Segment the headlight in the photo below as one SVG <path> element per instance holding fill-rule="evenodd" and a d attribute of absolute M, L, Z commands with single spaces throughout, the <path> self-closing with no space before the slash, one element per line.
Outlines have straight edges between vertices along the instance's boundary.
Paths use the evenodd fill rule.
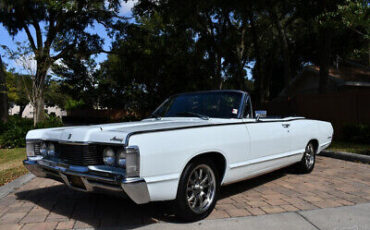
<path fill-rule="evenodd" d="M 125 148 L 126 158 L 126 176 L 129 177 L 138 177 L 139 175 L 140 166 L 139 163 L 139 153 L 140 155 L 139 148 L 136 146 L 129 146 Z"/>
<path fill-rule="evenodd" d="M 55 156 L 55 148 L 54 144 L 50 143 L 48 147 L 48 155 L 51 156 Z"/>
<path fill-rule="evenodd" d="M 118 157 L 117 162 L 119 167 L 121 167 L 125 168 L 126 166 L 126 153 L 124 149 L 120 149 L 117 153 Z"/>
<path fill-rule="evenodd" d="M 48 152 L 48 147 L 46 143 L 44 142 L 43 142 L 40 147 L 40 153 L 42 156 L 46 156 Z"/>
<path fill-rule="evenodd" d="M 116 156 L 115 158 L 115 153 L 113 149 L 109 147 L 108 147 L 103 150 L 103 160 L 104 164 L 111 166 L 112 166 L 115 164 Z"/>

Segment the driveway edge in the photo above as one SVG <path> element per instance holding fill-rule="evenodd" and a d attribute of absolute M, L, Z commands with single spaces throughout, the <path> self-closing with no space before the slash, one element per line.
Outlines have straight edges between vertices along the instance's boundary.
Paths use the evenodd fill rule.
<path fill-rule="evenodd" d="M 197 229 L 202 230 L 215 229 L 220 230 L 227 229 L 240 230 L 259 229 L 263 230 L 272 229 L 283 229 L 290 230 L 303 229 L 308 230 L 341 229 L 367 229 L 370 224 L 370 220 L 367 215 L 370 209 L 370 203 L 363 203 L 354 205 L 310 210 L 300 211 L 286 212 L 274 214 L 269 214 L 254 216 L 237 217 L 208 220 L 202 220 L 197 222 L 180 224 L 160 221 L 156 224 L 141 226 L 136 229 L 145 230 L 182 230 Z"/>
<path fill-rule="evenodd" d="M 23 185 L 28 182 L 35 177 L 33 174 L 29 173 L 27 174 L 22 176 L 0 187 L 0 199 L 6 196 L 10 193 L 12 192 Z"/>
<path fill-rule="evenodd" d="M 353 153 L 345 152 L 327 151 L 322 151 L 319 155 L 327 157 L 329 157 L 343 160 L 352 161 L 366 163 L 370 164 L 370 156 Z"/>

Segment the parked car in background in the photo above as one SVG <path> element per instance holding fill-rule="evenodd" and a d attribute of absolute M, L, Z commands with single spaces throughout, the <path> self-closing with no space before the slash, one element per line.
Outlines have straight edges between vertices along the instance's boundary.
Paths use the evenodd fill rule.
<path fill-rule="evenodd" d="M 142 121 L 100 125 L 32 130 L 27 133 L 27 159 L 23 162 L 29 170 L 37 176 L 51 178 L 61 181 L 71 188 L 83 191 L 107 191 L 123 193 L 139 205 L 153 201 L 174 200 L 176 205 L 176 215 L 190 221 L 202 219 L 209 215 L 215 206 L 220 186 L 229 184 L 257 176 L 294 164 L 300 172 L 308 173 L 313 170 L 315 163 L 315 156 L 331 144 L 334 128 L 327 122 L 307 119 L 302 117 L 268 118 L 255 117 L 250 96 L 246 92 L 231 90 L 218 90 L 179 94 L 166 99 L 154 112 L 151 117 Z"/>

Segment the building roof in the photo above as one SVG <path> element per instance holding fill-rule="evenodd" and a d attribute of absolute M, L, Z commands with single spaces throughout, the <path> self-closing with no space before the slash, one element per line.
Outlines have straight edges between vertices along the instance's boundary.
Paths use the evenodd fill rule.
<path fill-rule="evenodd" d="M 370 87 L 370 69 L 366 67 L 360 66 L 340 66 L 339 68 L 331 67 L 329 69 L 329 82 L 331 90 L 346 87 L 362 87 Z M 291 81 L 288 87 L 282 90 L 279 96 L 284 96 L 300 94 L 305 93 L 313 93 L 318 91 L 319 83 L 319 76 L 320 68 L 317 66 L 311 65 L 305 67 L 301 73 Z"/>
<path fill-rule="evenodd" d="M 329 68 L 329 77 L 340 80 L 340 81 L 351 82 L 364 82 L 370 83 L 370 69 L 365 67 L 364 67 L 343 66 L 342 66 L 338 68 L 333 67 Z M 317 66 L 308 66 L 305 68 L 313 70 L 319 73 L 320 68 Z"/>

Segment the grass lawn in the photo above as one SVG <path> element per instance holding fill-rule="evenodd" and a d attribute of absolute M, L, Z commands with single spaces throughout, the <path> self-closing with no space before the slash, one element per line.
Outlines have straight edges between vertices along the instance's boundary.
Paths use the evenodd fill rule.
<path fill-rule="evenodd" d="M 347 152 L 361 154 L 366 155 L 370 155 L 370 144 L 360 144 L 354 143 L 342 142 L 334 141 L 330 146 L 328 149 L 328 150 L 332 151 Z"/>
<path fill-rule="evenodd" d="M 5 184 L 17 178 L 22 175 L 26 174 L 28 172 L 24 166 L 23 166 L 22 162 L 26 157 L 26 152 L 25 148 L 16 148 L 12 149 L 0 149 L 0 186 Z"/>

